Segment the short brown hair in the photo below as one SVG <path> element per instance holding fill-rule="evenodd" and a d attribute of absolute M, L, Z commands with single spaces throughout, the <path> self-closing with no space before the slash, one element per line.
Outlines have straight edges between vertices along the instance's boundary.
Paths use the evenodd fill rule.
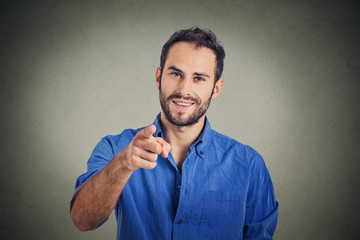
<path fill-rule="evenodd" d="M 198 48 L 202 47 L 206 47 L 214 51 L 216 58 L 215 81 L 216 82 L 219 80 L 223 71 L 223 63 L 225 55 L 225 52 L 223 48 L 217 40 L 216 35 L 211 31 L 207 29 L 201 29 L 197 27 L 192 28 L 180 30 L 174 33 L 169 39 L 163 46 L 161 54 L 160 61 L 161 75 L 163 70 L 169 49 L 177 42 L 185 42 L 192 43 Z"/>

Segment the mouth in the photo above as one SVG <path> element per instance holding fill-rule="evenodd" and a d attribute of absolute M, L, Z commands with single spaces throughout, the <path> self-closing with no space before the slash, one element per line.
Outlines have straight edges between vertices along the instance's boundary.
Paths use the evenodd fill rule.
<path fill-rule="evenodd" d="M 177 108 L 183 110 L 188 108 L 193 105 L 195 104 L 192 102 L 185 101 L 181 100 L 173 100 L 172 102 L 174 103 Z"/>
<path fill-rule="evenodd" d="M 195 103 L 180 101 L 172 101 L 176 104 L 182 106 L 190 106 L 194 104 Z"/>

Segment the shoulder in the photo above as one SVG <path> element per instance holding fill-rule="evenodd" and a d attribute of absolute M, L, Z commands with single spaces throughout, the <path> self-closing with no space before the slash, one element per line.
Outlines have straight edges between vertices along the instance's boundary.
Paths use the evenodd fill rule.
<path fill-rule="evenodd" d="M 238 160 L 245 161 L 249 164 L 251 165 L 255 161 L 262 161 L 262 157 L 261 156 L 255 149 L 248 145 L 242 143 L 232 138 L 222 134 L 216 131 L 212 130 L 212 140 L 211 138 L 212 145 L 221 146 L 217 149 L 224 153 L 232 155 L 234 160 Z"/>

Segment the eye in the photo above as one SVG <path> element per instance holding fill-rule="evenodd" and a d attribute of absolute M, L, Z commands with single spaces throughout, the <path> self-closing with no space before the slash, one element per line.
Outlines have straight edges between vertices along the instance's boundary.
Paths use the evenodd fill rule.
<path fill-rule="evenodd" d="M 176 78 L 180 78 L 182 76 L 177 72 L 173 72 L 170 74 Z"/>
<path fill-rule="evenodd" d="M 195 80 L 198 81 L 203 81 L 206 80 L 202 77 L 195 77 Z"/>

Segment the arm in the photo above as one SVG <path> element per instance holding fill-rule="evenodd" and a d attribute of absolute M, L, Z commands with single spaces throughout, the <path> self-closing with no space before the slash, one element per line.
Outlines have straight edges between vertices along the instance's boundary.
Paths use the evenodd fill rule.
<path fill-rule="evenodd" d="M 122 191 L 133 172 L 140 168 L 151 169 L 155 167 L 157 158 L 160 154 L 166 158 L 170 150 L 170 145 L 161 138 L 154 138 L 152 135 L 156 130 L 155 126 L 151 125 L 138 132 L 129 145 L 123 151 L 119 153 L 99 172 L 85 183 L 76 193 L 71 210 L 71 216 L 75 226 L 81 231 L 85 231 L 94 229 L 105 220 L 108 218 L 115 206 Z"/>
<path fill-rule="evenodd" d="M 263 160 L 260 155 L 256 154 L 251 169 L 250 182 L 246 207 L 246 215 L 244 233 L 244 239 L 272 239 L 273 234 L 274 234 L 277 222 L 278 210 L 278 204 L 275 198 L 272 182 L 270 176 Z"/>

